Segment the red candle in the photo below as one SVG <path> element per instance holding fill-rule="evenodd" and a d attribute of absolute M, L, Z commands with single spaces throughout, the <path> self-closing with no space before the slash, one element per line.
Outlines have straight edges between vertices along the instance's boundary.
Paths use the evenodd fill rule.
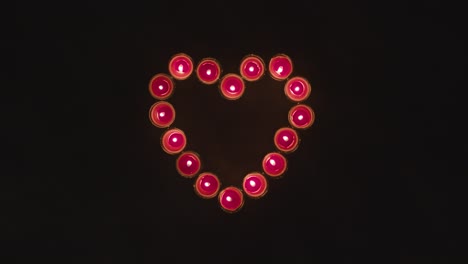
<path fill-rule="evenodd" d="M 181 53 L 174 55 L 171 59 L 169 63 L 169 71 L 170 73 L 175 79 L 180 80 L 184 80 L 186 79 L 192 74 L 193 70 L 193 63 L 191 57 L 186 54 L 182 53 Z"/>
<path fill-rule="evenodd" d="M 287 166 L 287 162 L 285 157 L 279 153 L 273 152 L 272 153 L 268 153 L 264 158 L 262 164 L 263 169 L 266 174 L 272 177 L 277 177 L 282 175 L 286 170 Z"/>
<path fill-rule="evenodd" d="M 157 74 L 150 80 L 149 87 L 149 91 L 152 96 L 156 99 L 160 100 L 164 100 L 170 97 L 173 91 L 174 87 L 174 85 L 171 79 L 168 75 L 164 74 Z"/>
<path fill-rule="evenodd" d="M 263 61 L 259 56 L 253 55 L 247 55 L 242 61 L 240 67 L 240 73 L 243 78 L 248 81 L 256 81 L 260 79 L 263 75 L 265 70 L 264 62 Z"/>
<path fill-rule="evenodd" d="M 186 144 L 186 138 L 185 134 L 182 130 L 175 128 L 173 129 L 167 130 L 164 134 L 162 138 L 161 144 L 164 151 L 169 154 L 177 154 L 179 153 L 185 148 Z"/>
<path fill-rule="evenodd" d="M 283 54 L 278 54 L 271 58 L 270 62 L 269 63 L 269 70 L 270 74 L 273 79 L 281 81 L 286 79 L 289 77 L 293 70 L 293 66 L 292 61 L 287 55 Z"/>
<path fill-rule="evenodd" d="M 222 79 L 219 87 L 222 95 L 227 99 L 231 100 L 235 100 L 240 98 L 243 95 L 245 88 L 244 82 L 240 76 L 236 74 L 226 74 Z"/>
<path fill-rule="evenodd" d="M 299 138 L 296 131 L 293 129 L 288 127 L 284 127 L 277 130 L 274 137 L 274 142 L 276 147 L 281 151 L 288 153 L 292 152 L 297 149 L 299 142 Z"/>
<path fill-rule="evenodd" d="M 243 182 L 243 188 L 246 194 L 250 197 L 255 198 L 259 198 L 263 196 L 267 191 L 267 182 L 264 176 L 261 174 L 257 172 L 252 172 L 254 173 L 250 173 L 244 177 Z"/>
<path fill-rule="evenodd" d="M 215 197 L 217 195 L 220 188 L 220 182 L 218 178 L 215 174 L 207 172 L 203 173 L 201 173 L 198 177 L 194 185 L 195 192 L 200 196 L 207 199 Z"/>
<path fill-rule="evenodd" d="M 165 101 L 159 101 L 152 105 L 149 112 L 150 119 L 153 124 L 157 127 L 162 128 L 168 127 L 174 122 L 176 114 L 175 111 L 174 107 L 169 103 Z"/>
<path fill-rule="evenodd" d="M 191 151 L 187 151 L 180 154 L 176 162 L 176 168 L 180 175 L 187 178 L 191 178 L 195 176 L 199 171 L 201 167 L 201 161 L 197 153 Z"/>
<path fill-rule="evenodd" d="M 298 104 L 300 105 L 293 106 L 290 110 L 288 114 L 288 117 L 290 124 L 296 128 L 301 129 L 305 129 L 311 126 L 313 123 L 315 119 L 315 115 L 313 110 L 308 106 L 303 104 Z"/>
<path fill-rule="evenodd" d="M 205 58 L 198 64 L 196 72 L 199 80 L 203 83 L 206 84 L 212 84 L 216 82 L 219 78 L 221 73 L 221 69 L 219 64 L 215 59 L 209 58 Z"/>
<path fill-rule="evenodd" d="M 235 212 L 239 210 L 243 205 L 244 201 L 243 195 L 240 189 L 236 188 L 237 187 L 230 186 L 221 191 L 218 196 L 219 202 L 221 206 L 221 208 L 227 212 Z"/>
<path fill-rule="evenodd" d="M 285 93 L 287 97 L 293 101 L 298 102 L 306 100 L 309 96 L 311 92 L 311 86 L 310 84 L 305 78 L 301 77 L 294 77 L 290 79 L 289 79 L 285 85 L 284 88 Z"/>

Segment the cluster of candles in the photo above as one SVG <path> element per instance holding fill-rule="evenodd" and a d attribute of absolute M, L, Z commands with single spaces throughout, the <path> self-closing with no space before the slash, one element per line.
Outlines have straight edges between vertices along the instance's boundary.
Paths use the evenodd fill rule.
<path fill-rule="evenodd" d="M 315 119 L 314 111 L 307 105 L 300 102 L 307 99 L 311 92 L 311 86 L 306 78 L 298 76 L 291 77 L 293 70 L 293 62 L 286 54 L 277 54 L 269 60 L 268 71 L 273 79 L 279 81 L 285 81 L 284 92 L 288 99 L 296 103 L 288 112 L 288 121 L 292 127 L 283 127 L 277 130 L 273 138 L 274 143 L 278 151 L 269 153 L 264 156 L 262 163 L 263 172 L 251 172 L 244 177 L 241 188 L 234 186 L 228 186 L 221 190 L 221 182 L 216 174 L 209 172 L 200 172 L 202 167 L 199 155 L 193 151 L 186 150 L 187 138 L 183 130 L 171 126 L 175 122 L 176 112 L 172 104 L 166 101 L 173 93 L 175 86 L 175 80 L 182 81 L 190 77 L 194 70 L 194 64 L 192 58 L 186 54 L 180 52 L 171 58 L 169 64 L 169 74 L 160 73 L 153 76 L 149 83 L 149 92 L 158 101 L 151 106 L 149 113 L 150 120 L 157 128 L 167 128 L 161 138 L 162 149 L 168 154 L 177 155 L 176 168 L 179 174 L 186 178 L 196 178 L 194 189 L 199 196 L 206 199 L 217 197 L 221 208 L 227 212 L 236 212 L 244 205 L 244 193 L 251 198 L 259 198 L 265 195 L 268 183 L 265 174 L 273 179 L 283 175 L 287 168 L 287 161 L 284 154 L 293 152 L 298 148 L 299 138 L 295 129 L 305 129 L 311 126 Z M 204 84 L 211 85 L 218 83 L 218 88 L 222 96 L 229 100 L 237 100 L 244 94 L 246 83 L 257 81 L 265 75 L 265 63 L 258 55 L 248 55 L 242 59 L 239 73 L 228 73 L 223 76 L 219 62 L 213 58 L 204 58 L 198 64 L 195 70 L 198 80 Z"/>

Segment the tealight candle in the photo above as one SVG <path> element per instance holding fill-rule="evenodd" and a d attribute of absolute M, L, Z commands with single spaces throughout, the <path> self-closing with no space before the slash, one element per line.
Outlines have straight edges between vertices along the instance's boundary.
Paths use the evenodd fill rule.
<path fill-rule="evenodd" d="M 296 131 L 291 128 L 285 127 L 277 130 L 274 137 L 274 143 L 277 148 L 281 151 L 285 152 L 286 153 L 293 152 L 298 146 L 299 142 L 299 138 Z"/>
<path fill-rule="evenodd" d="M 235 74 L 226 74 L 222 79 L 219 87 L 222 94 L 226 99 L 233 100 L 239 99 L 243 94 L 245 89 L 245 86 L 243 81 L 241 77 Z"/>
<path fill-rule="evenodd" d="M 191 57 L 186 54 L 182 53 L 181 53 L 174 55 L 171 59 L 169 63 L 169 71 L 170 73 L 175 79 L 180 80 L 184 80 L 186 79 L 192 74 L 193 70 L 193 63 Z"/>
<path fill-rule="evenodd" d="M 199 80 L 203 83 L 206 84 L 212 84 L 216 82 L 219 78 L 221 73 L 221 69 L 219 64 L 215 59 L 209 58 L 205 58 L 198 64 L 196 72 Z"/>
<path fill-rule="evenodd" d="M 195 191 L 198 195 L 202 197 L 207 199 L 215 197 L 217 195 L 220 188 L 220 182 L 217 176 L 212 173 L 206 172 L 205 173 L 201 173 L 198 177 L 194 185 Z"/>
<path fill-rule="evenodd" d="M 266 155 L 263 160 L 262 165 L 264 172 L 268 175 L 272 177 L 277 177 L 283 174 L 286 170 L 287 166 L 287 162 L 285 157 L 279 153 L 273 152 L 271 152 Z"/>
<path fill-rule="evenodd" d="M 197 153 L 191 151 L 187 151 L 180 154 L 176 162 L 176 168 L 180 175 L 187 178 L 191 178 L 196 175 L 199 171 L 201 167 L 201 161 Z"/>
<path fill-rule="evenodd" d="M 269 71 L 272 78 L 280 81 L 283 80 L 287 79 L 289 77 L 293 70 L 293 65 L 292 61 L 287 55 L 283 54 L 279 54 L 273 57 L 272 57 L 269 63 Z"/>
<path fill-rule="evenodd" d="M 164 100 L 170 97 L 173 91 L 174 87 L 174 85 L 171 79 L 168 75 L 164 74 L 156 74 L 151 80 L 149 84 L 149 89 L 150 93 L 155 99 Z"/>
<path fill-rule="evenodd" d="M 311 92 L 311 86 L 310 84 L 305 78 L 301 77 L 293 77 L 287 81 L 284 87 L 284 91 L 286 95 L 289 99 L 293 101 L 298 102 L 306 100 L 309 96 Z"/>
<path fill-rule="evenodd" d="M 256 81 L 260 79 L 263 75 L 265 70 L 264 62 L 263 61 L 259 56 L 253 55 L 247 55 L 242 61 L 240 67 L 240 73 L 243 78 L 248 81 Z"/>
<path fill-rule="evenodd" d="M 292 107 L 288 113 L 288 117 L 290 124 L 296 128 L 303 129 L 310 127 L 313 123 L 315 119 L 315 115 L 313 110 L 308 106 L 306 105 L 300 104 Z"/>
<path fill-rule="evenodd" d="M 267 182 L 264 176 L 261 174 L 257 172 L 253 172 L 246 175 L 243 180 L 243 188 L 246 194 L 250 197 L 254 198 L 258 198 L 262 196 L 266 193 L 267 189 Z"/>
<path fill-rule="evenodd" d="M 174 107 L 169 103 L 164 101 L 159 101 L 152 105 L 149 112 L 150 119 L 153 124 L 157 127 L 162 128 L 168 127 L 174 122 L 176 114 L 175 111 Z"/>
<path fill-rule="evenodd" d="M 169 154 L 175 154 L 179 153 L 185 148 L 186 144 L 186 138 L 185 133 L 181 130 L 176 128 L 172 128 L 174 129 L 167 130 L 164 134 L 161 141 L 161 144 L 164 151 Z"/>
<path fill-rule="evenodd" d="M 228 212 L 234 212 L 238 210 L 243 206 L 244 200 L 243 195 L 240 189 L 239 189 L 235 187 L 231 186 L 224 189 L 219 193 L 218 198 L 222 209 Z"/>

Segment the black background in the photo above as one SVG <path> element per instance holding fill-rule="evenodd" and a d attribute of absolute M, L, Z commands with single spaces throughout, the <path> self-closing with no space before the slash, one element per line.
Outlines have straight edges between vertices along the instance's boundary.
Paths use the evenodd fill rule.
<path fill-rule="evenodd" d="M 457 176 L 464 175 L 457 169 L 464 159 L 450 154 L 464 149 L 455 136 L 461 134 L 454 124 L 461 121 L 454 114 L 462 108 L 456 104 L 456 92 L 462 87 L 465 52 L 460 32 L 461 11 L 438 2 L 373 4 L 362 2 L 349 3 L 330 1 L 303 3 L 298 1 L 254 3 L 228 2 L 204 3 L 194 2 L 98 3 L 29 3 L 17 1 L 16 5 L 15 80 L 21 94 L 20 103 L 6 103 L 10 110 L 15 131 L 6 142 L 13 149 L 6 162 L 20 185 L 18 190 L 5 192 L 19 218 L 9 218 L 5 226 L 11 231 L 14 248 L 5 251 L 17 257 L 49 257 L 68 263 L 191 263 L 267 260 L 288 263 L 360 263 L 366 260 L 376 263 L 452 263 L 458 260 L 456 250 L 459 229 L 454 228 L 460 209 L 451 210 L 450 204 L 460 193 L 450 190 Z M 289 166 L 284 178 L 270 181 L 269 193 L 260 200 L 248 199 L 240 212 L 229 215 L 220 209 L 215 199 L 203 200 L 193 193 L 193 180 L 181 178 L 175 170 L 175 157 L 165 154 L 158 143 L 163 130 L 152 126 L 148 118 L 148 110 L 155 101 L 148 92 L 148 82 L 155 73 L 166 72 L 170 56 L 183 51 L 197 62 L 206 56 L 220 60 L 224 73 L 236 71 L 242 57 L 253 52 L 267 61 L 276 53 L 287 53 L 295 64 L 294 74 L 306 77 L 312 84 L 312 95 L 306 102 L 316 111 L 317 119 L 312 128 L 300 132 L 301 142 L 298 150 L 288 156 Z M 285 114 L 292 105 L 282 94 L 282 82 L 272 81 L 267 74 L 261 81 L 250 85 L 241 101 L 229 102 L 221 98 L 215 86 L 202 86 L 194 76 L 183 82 L 176 82 L 176 92 L 170 100 L 177 109 L 176 126 L 187 132 L 190 148 L 202 154 L 204 170 L 217 171 L 224 185 L 239 185 L 244 173 L 260 169 L 261 156 L 273 149 L 272 136 L 275 129 L 288 125 Z"/>

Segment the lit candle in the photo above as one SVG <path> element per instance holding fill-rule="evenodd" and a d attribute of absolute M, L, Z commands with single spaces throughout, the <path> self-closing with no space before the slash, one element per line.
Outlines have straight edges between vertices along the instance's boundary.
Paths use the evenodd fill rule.
<path fill-rule="evenodd" d="M 186 79 L 192 74 L 193 70 L 193 63 L 191 57 L 183 53 L 179 53 L 179 54 L 174 55 L 171 59 L 169 63 L 169 71 L 170 73 L 175 79 L 180 80 L 184 80 Z"/>
<path fill-rule="evenodd" d="M 272 177 L 277 177 L 282 175 L 286 170 L 287 166 L 287 162 L 285 157 L 279 153 L 273 152 L 272 153 L 268 153 L 264 158 L 262 164 L 263 169 L 266 174 Z"/>
<path fill-rule="evenodd" d="M 277 130 L 274 137 L 274 143 L 277 148 L 281 151 L 288 153 L 293 152 L 298 147 L 299 139 L 297 133 L 294 129 L 286 127 Z"/>
<path fill-rule="evenodd" d="M 307 105 L 299 104 L 300 105 L 293 106 L 290 110 L 288 114 L 288 117 L 290 124 L 296 128 L 303 129 L 310 127 L 313 123 L 315 119 L 315 115 L 313 110 L 308 106 Z"/>
<path fill-rule="evenodd" d="M 174 107 L 169 103 L 164 101 L 159 101 L 151 106 L 149 114 L 151 122 L 157 127 L 162 128 L 168 127 L 174 122 L 176 114 L 175 111 Z"/>
<path fill-rule="evenodd" d="M 151 80 L 149 84 L 149 90 L 151 95 L 155 98 L 160 100 L 164 100 L 170 97 L 173 91 L 174 85 L 171 79 L 168 75 L 164 74 L 156 74 Z"/>
<path fill-rule="evenodd" d="M 185 134 L 182 130 L 175 128 L 174 128 L 165 132 L 162 138 L 161 144 L 164 151 L 169 154 L 175 154 L 179 153 L 185 148 L 186 144 L 186 138 Z"/>
<path fill-rule="evenodd" d="M 196 72 L 199 80 L 203 83 L 206 84 L 212 84 L 216 82 L 219 78 L 221 73 L 221 69 L 219 64 L 215 59 L 209 58 L 205 58 L 198 64 Z"/>
<path fill-rule="evenodd" d="M 263 75 L 265 70 L 264 62 L 263 61 L 259 56 L 253 55 L 248 55 L 242 60 L 240 68 L 240 73 L 243 78 L 248 81 L 256 81 L 260 79 Z"/>
<path fill-rule="evenodd" d="M 198 177 L 194 185 L 195 192 L 200 196 L 207 199 L 215 197 L 218 193 L 220 186 L 220 182 L 217 176 L 212 173 L 207 172 L 205 173 L 201 173 Z"/>
<path fill-rule="evenodd" d="M 180 175 L 187 178 L 191 178 L 196 175 L 199 171 L 201 167 L 201 161 L 197 153 L 191 151 L 187 151 L 180 154 L 176 162 L 176 168 Z"/>
<path fill-rule="evenodd" d="M 245 89 L 245 87 L 244 83 L 242 79 L 239 75 L 233 74 L 226 74 L 222 79 L 219 87 L 222 94 L 226 99 L 233 100 L 239 99 L 243 94 Z"/>
<path fill-rule="evenodd" d="M 243 180 L 243 188 L 246 194 L 251 197 L 253 198 L 257 198 L 261 197 L 266 193 L 267 189 L 267 182 L 264 176 L 261 174 L 257 172 L 253 172 L 246 175 Z"/>
<path fill-rule="evenodd" d="M 290 79 L 289 79 L 285 85 L 284 88 L 285 93 L 287 97 L 293 101 L 298 102 L 306 100 L 309 96 L 311 92 L 311 86 L 310 84 L 305 78 L 301 77 L 294 77 Z"/>
<path fill-rule="evenodd" d="M 270 62 L 269 63 L 269 71 L 272 78 L 279 81 L 287 79 L 289 77 L 293 70 L 293 66 L 292 61 L 287 55 L 283 54 L 278 54 L 271 58 Z"/>
<path fill-rule="evenodd" d="M 228 212 L 235 212 L 239 210 L 243 205 L 244 201 L 243 195 L 240 189 L 236 188 L 237 187 L 230 186 L 221 191 L 218 196 L 219 202 L 221 206 L 222 209 Z"/>

